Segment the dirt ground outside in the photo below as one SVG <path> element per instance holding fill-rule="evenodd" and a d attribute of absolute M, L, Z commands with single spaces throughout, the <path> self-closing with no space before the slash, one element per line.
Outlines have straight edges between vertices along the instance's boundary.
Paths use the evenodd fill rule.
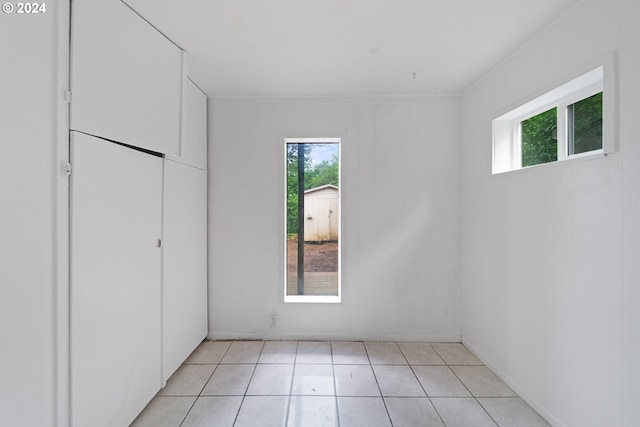
<path fill-rule="evenodd" d="M 307 242 L 304 245 L 305 259 L 305 272 L 338 272 L 338 242 L 331 242 L 313 243 Z M 296 236 L 288 239 L 287 250 L 287 256 L 288 272 L 297 272 L 297 251 L 298 241 Z"/>

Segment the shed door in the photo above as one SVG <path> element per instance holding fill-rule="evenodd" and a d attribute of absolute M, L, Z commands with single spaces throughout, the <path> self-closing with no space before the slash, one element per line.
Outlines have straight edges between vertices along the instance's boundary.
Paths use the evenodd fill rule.
<path fill-rule="evenodd" d="M 305 207 L 306 214 L 305 227 L 305 241 L 338 241 L 338 198 L 315 197 L 310 200 L 310 204 Z"/>

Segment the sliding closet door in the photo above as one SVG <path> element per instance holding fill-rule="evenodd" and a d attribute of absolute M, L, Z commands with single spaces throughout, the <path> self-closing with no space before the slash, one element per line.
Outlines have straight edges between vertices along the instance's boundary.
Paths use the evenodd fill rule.
<path fill-rule="evenodd" d="M 207 171 L 165 159 L 164 202 L 164 237 L 163 280 L 164 296 L 163 319 L 163 376 L 166 381 L 181 364 L 206 336 L 208 331 L 207 312 Z"/>
<path fill-rule="evenodd" d="M 161 236 L 163 162 L 161 158 L 80 133 L 72 132 L 71 221 L 71 352 L 72 422 L 74 427 L 127 426 L 161 387 L 161 251 L 158 240 Z"/>

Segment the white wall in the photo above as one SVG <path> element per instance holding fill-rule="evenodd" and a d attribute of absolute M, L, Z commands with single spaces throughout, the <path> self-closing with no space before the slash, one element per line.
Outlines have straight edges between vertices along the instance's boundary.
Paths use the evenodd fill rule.
<path fill-rule="evenodd" d="M 640 7 L 635 0 L 585 0 L 528 43 L 470 90 L 463 99 L 462 189 L 462 340 L 557 427 L 638 426 L 640 338 L 638 327 L 640 323 L 640 262 L 640 149 L 637 132 L 640 64 L 639 33 Z M 548 165 L 491 176 L 491 119 L 531 98 L 537 92 L 612 50 L 618 50 L 619 151 L 607 157 Z"/>
<path fill-rule="evenodd" d="M 415 340 L 457 340 L 459 336 L 459 225 L 460 221 L 459 156 L 459 102 L 456 98 L 372 99 L 323 98 L 319 99 L 218 99 L 210 102 L 209 209 L 209 282 L 210 338 L 289 338 Z M 343 302 L 339 304 L 283 304 L 284 256 L 284 137 L 342 136 L 342 271 Z M 276 327 L 270 328 L 272 314 L 277 314 Z"/>
<path fill-rule="evenodd" d="M 2 196 L 0 214 L 0 356 L 0 410 L 3 425 L 20 426 L 46 426 L 65 425 L 66 387 L 64 379 L 66 363 L 58 352 L 64 353 L 64 336 L 60 337 L 62 350 L 57 344 L 59 330 L 65 331 L 64 315 L 58 316 L 56 305 L 66 297 L 57 292 L 60 277 L 64 286 L 65 270 L 58 268 L 66 263 L 66 251 L 56 254 L 65 241 L 66 205 L 66 178 L 59 174 L 60 166 L 58 160 L 68 134 L 61 82 L 66 80 L 65 50 L 68 43 L 68 2 L 60 1 L 53 4 L 47 3 L 47 13 L 32 16 L 1 13 L 0 19 L 0 50 L 4 59 L 0 71 L 0 142 L 2 149 L 2 166 L 0 170 L 0 192 Z M 59 191 L 61 203 L 55 202 Z M 60 306 L 65 313 L 64 301 Z"/>

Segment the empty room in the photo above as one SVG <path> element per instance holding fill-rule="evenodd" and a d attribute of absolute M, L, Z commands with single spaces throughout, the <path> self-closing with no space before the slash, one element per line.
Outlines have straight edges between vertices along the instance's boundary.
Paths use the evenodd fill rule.
<path fill-rule="evenodd" d="M 1 15 L 0 138 L 3 147 L 0 270 L 0 424 L 15 427 L 363 426 L 636 427 L 640 425 L 640 141 L 635 123 L 640 115 L 640 2 L 636 0 L 307 0 L 159 0 L 57 0 L 31 3 L 3 2 Z"/>

